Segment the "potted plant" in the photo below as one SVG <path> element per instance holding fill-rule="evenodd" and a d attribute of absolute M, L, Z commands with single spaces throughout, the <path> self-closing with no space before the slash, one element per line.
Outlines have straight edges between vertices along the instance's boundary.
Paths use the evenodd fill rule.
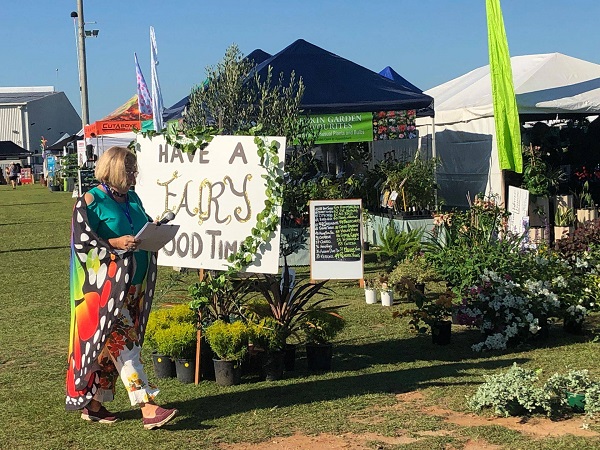
<path fill-rule="evenodd" d="M 555 219 L 554 230 L 555 240 L 561 239 L 566 234 L 572 234 L 574 230 L 575 218 L 575 213 L 573 208 L 558 207 L 555 213 Z"/>
<path fill-rule="evenodd" d="M 201 280 L 188 286 L 188 293 L 191 298 L 190 306 L 195 312 L 200 328 L 204 329 L 217 320 L 228 322 L 239 319 L 241 314 L 240 309 L 240 303 L 248 285 L 248 278 L 242 278 L 236 279 L 229 277 L 224 273 L 215 271 L 205 271 Z M 203 379 L 214 379 L 214 352 L 203 335 L 200 341 L 201 363 L 201 375 Z"/>
<path fill-rule="evenodd" d="M 213 359 L 215 370 L 216 383 L 222 386 L 227 386 L 239 384 L 241 380 L 240 362 L 242 361 L 248 350 L 249 332 L 247 324 L 242 321 L 236 321 L 232 323 L 228 323 L 222 320 L 217 320 L 207 327 L 204 332 L 209 344 L 218 358 Z"/>
<path fill-rule="evenodd" d="M 344 319 L 335 311 L 327 311 L 319 309 L 313 309 L 304 316 L 304 321 L 302 327 L 305 333 L 306 343 L 306 352 L 308 368 L 311 371 L 330 371 L 332 364 L 333 347 L 331 340 L 342 330 L 345 325 Z"/>
<path fill-rule="evenodd" d="M 439 162 L 435 158 L 425 159 L 417 157 L 410 161 L 390 162 L 381 165 L 381 169 L 383 173 L 387 178 L 384 185 L 389 187 L 390 190 L 398 193 L 398 199 L 395 203 L 400 204 L 403 211 L 408 215 L 414 215 L 429 214 L 430 207 L 435 204 L 435 194 L 437 187 L 435 180 L 435 169 Z"/>
<path fill-rule="evenodd" d="M 423 294 L 416 290 L 412 293 L 415 301 L 416 308 L 409 309 L 398 315 L 410 317 L 409 324 L 414 331 L 421 333 L 425 333 L 428 325 L 431 330 L 432 336 L 432 342 L 439 345 L 448 345 L 451 341 L 451 327 L 452 323 L 451 319 L 453 310 L 453 301 L 456 297 L 454 293 L 449 290 L 440 294 L 433 300 L 428 298 Z"/>
<path fill-rule="evenodd" d="M 380 248 L 377 253 L 379 260 L 388 260 L 388 271 L 396 266 L 398 262 L 408 257 L 413 255 L 419 251 L 421 246 L 421 241 L 424 231 L 423 229 L 417 228 L 407 231 L 401 231 L 390 221 L 386 226 L 379 229 L 379 238 Z"/>
<path fill-rule="evenodd" d="M 175 360 L 176 375 L 178 380 L 183 383 L 193 383 L 195 376 L 195 357 L 197 329 L 195 323 L 189 322 L 182 322 L 180 323 L 174 323 L 168 328 L 160 330 L 155 336 L 155 340 L 159 343 L 161 349 L 171 356 Z"/>
<path fill-rule="evenodd" d="M 64 191 L 71 191 L 74 189 L 75 181 L 78 175 L 78 157 L 76 153 L 68 154 L 60 159 L 60 166 L 61 164 L 60 174 L 63 180 L 64 187 Z"/>
<path fill-rule="evenodd" d="M 530 226 L 534 228 L 546 226 L 545 221 L 549 211 L 549 195 L 554 192 L 565 178 L 564 172 L 560 169 L 553 169 L 544 159 L 541 147 L 531 144 L 522 148 L 524 165 L 523 176 L 523 188 L 528 190 L 530 194 L 530 203 L 529 208 Z"/>
<path fill-rule="evenodd" d="M 364 283 L 365 299 L 367 304 L 377 304 L 377 297 L 378 277 L 364 278 Z"/>
<path fill-rule="evenodd" d="M 271 317 L 266 317 L 261 319 L 256 323 L 249 323 L 250 337 L 250 341 L 253 346 L 253 349 L 258 351 L 261 356 L 262 368 L 264 378 L 268 381 L 280 380 L 283 376 L 285 359 L 285 335 L 279 323 Z"/>
<path fill-rule="evenodd" d="M 589 181 L 586 180 L 583 184 L 581 192 L 575 194 L 578 206 L 576 213 L 577 217 L 577 223 L 582 224 L 588 221 L 592 221 L 598 219 L 598 213 L 595 207 L 594 200 L 591 193 L 589 189 Z"/>
<path fill-rule="evenodd" d="M 327 280 L 312 284 L 309 279 L 295 284 L 295 278 L 287 265 L 285 263 L 281 277 L 268 274 L 261 274 L 256 276 L 253 286 L 260 294 L 268 307 L 262 307 L 260 303 L 252 302 L 247 302 L 245 309 L 250 316 L 260 319 L 267 317 L 274 319 L 278 326 L 284 340 L 286 355 L 286 370 L 293 370 L 295 358 L 295 346 L 288 341 L 291 336 L 298 338 L 298 332 L 302 327 L 306 315 L 315 308 L 320 308 L 326 312 L 335 308 L 321 304 L 331 299 L 330 295 L 331 291 L 325 286 Z"/>
<path fill-rule="evenodd" d="M 247 281 L 244 279 L 236 280 L 236 283 L 224 273 L 220 273 L 213 271 L 206 271 L 202 280 L 189 286 L 189 293 L 192 299 L 189 306 L 198 313 L 205 326 L 217 320 L 230 321 L 232 317 L 239 314 L 239 298 L 244 292 Z"/>
<path fill-rule="evenodd" d="M 570 370 L 565 374 L 556 373 L 547 380 L 544 388 L 553 396 L 554 400 L 559 406 L 564 407 L 569 406 L 574 412 L 584 412 L 586 397 L 586 392 L 595 384 L 590 377 L 587 370 Z"/>
<path fill-rule="evenodd" d="M 171 307 L 166 307 L 151 311 L 146 329 L 145 337 L 146 341 L 154 351 L 152 355 L 155 372 L 158 378 L 173 377 L 176 371 L 173 358 L 181 356 L 189 351 L 189 345 L 195 345 L 196 336 L 195 319 L 195 313 L 185 304 L 179 304 Z M 177 327 L 180 334 L 176 336 L 173 332 L 172 327 Z M 193 340 L 189 335 L 190 330 L 193 330 Z M 183 324 L 186 327 L 178 327 Z M 183 330 L 187 329 L 187 335 Z"/>
<path fill-rule="evenodd" d="M 526 411 L 530 413 L 537 412 L 549 412 L 551 408 L 550 397 L 546 389 L 537 385 L 538 379 L 538 372 L 520 367 L 515 363 L 507 372 L 491 375 L 484 375 L 486 381 L 480 385 L 475 394 L 468 399 L 469 408 L 478 412 L 485 408 L 492 408 L 494 413 L 499 416 L 517 416 Z"/>
<path fill-rule="evenodd" d="M 380 296 L 382 306 L 388 306 L 388 307 L 393 305 L 393 290 L 392 286 L 389 282 L 389 277 L 387 273 L 382 273 L 375 279 L 375 283 L 378 288 Z"/>
<path fill-rule="evenodd" d="M 436 272 L 432 265 L 426 259 L 423 254 L 414 254 L 416 255 L 403 259 L 389 275 L 389 281 L 398 293 L 407 295 L 409 301 L 413 299 L 409 298 L 414 289 L 418 290 L 421 294 L 425 294 L 425 289 L 426 283 L 438 280 L 441 278 Z"/>
<path fill-rule="evenodd" d="M 577 304 L 572 304 L 564 310 L 563 317 L 563 328 L 565 332 L 573 334 L 579 334 L 582 332 L 584 320 L 589 311 L 583 305 Z"/>

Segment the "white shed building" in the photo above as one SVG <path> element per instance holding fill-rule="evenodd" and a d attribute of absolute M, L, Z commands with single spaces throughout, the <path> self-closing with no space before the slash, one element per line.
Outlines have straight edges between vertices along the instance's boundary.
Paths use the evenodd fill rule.
<path fill-rule="evenodd" d="M 12 141 L 16 144 L 32 152 L 40 153 L 42 136 L 49 145 L 56 141 L 66 133 L 73 134 L 79 131 L 82 127 L 81 118 L 64 93 L 55 91 L 53 86 L 40 86 L 36 87 L 0 87 L 0 141 Z"/>

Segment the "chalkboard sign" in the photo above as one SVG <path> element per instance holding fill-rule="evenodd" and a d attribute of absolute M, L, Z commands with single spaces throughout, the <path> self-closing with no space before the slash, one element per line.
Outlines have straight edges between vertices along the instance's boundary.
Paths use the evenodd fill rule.
<path fill-rule="evenodd" d="M 79 195 L 82 195 L 98 184 L 98 182 L 95 177 L 93 169 L 78 169 Z"/>
<path fill-rule="evenodd" d="M 309 206 L 311 222 L 311 279 L 359 279 L 363 277 L 362 230 L 361 199 L 346 199 L 344 200 L 327 200 L 311 201 Z"/>

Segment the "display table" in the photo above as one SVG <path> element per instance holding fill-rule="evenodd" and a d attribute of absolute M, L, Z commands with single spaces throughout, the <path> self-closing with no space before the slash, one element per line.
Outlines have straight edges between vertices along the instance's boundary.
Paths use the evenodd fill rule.
<path fill-rule="evenodd" d="M 383 229 L 385 229 L 391 221 L 397 230 L 400 231 L 406 232 L 417 229 L 424 229 L 425 232 L 433 230 L 433 218 L 429 217 L 424 217 L 411 219 L 407 218 L 402 219 L 392 218 L 389 216 L 370 215 L 369 219 L 365 224 L 364 234 L 365 232 L 364 240 L 375 246 L 381 245 L 379 237 Z"/>

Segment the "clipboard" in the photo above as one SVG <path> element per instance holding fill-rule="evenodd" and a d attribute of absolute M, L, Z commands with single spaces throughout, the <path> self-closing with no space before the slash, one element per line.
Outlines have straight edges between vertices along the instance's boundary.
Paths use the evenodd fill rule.
<path fill-rule="evenodd" d="M 147 222 L 141 230 L 136 234 L 135 238 L 140 241 L 138 248 L 142 250 L 152 251 L 154 252 L 158 251 L 171 240 L 172 240 L 181 226 L 174 224 L 158 224 L 154 222 Z"/>

